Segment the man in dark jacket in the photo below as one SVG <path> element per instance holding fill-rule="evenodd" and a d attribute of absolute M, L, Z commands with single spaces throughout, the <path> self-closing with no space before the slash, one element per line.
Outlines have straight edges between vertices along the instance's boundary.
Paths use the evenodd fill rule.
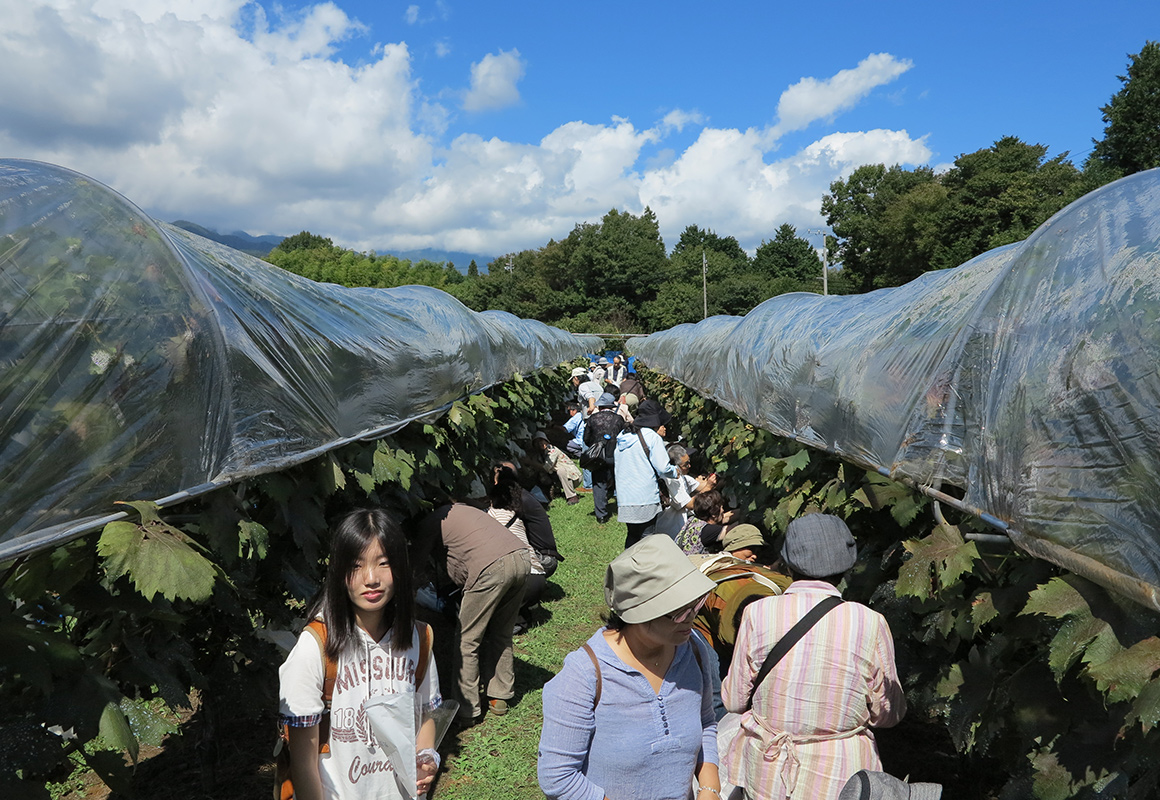
<path fill-rule="evenodd" d="M 584 434 L 584 443 L 586 447 L 599 441 L 607 443 L 608 461 L 591 465 L 593 497 L 597 522 L 603 524 L 611 517 L 607 508 L 607 501 L 614 478 L 612 459 L 615 449 L 617 435 L 623 430 L 624 419 L 614 411 L 617 399 L 610 393 L 604 393 L 597 401 L 597 411 L 588 418 Z"/>

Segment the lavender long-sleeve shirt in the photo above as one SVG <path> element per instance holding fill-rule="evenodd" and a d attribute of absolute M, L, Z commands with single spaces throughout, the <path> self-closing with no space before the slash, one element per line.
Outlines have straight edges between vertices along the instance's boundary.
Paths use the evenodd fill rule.
<path fill-rule="evenodd" d="M 602 682 L 600 702 L 593 710 L 596 682 L 595 668 L 583 649 L 571 653 L 565 658 L 562 670 L 544 686 L 543 698 L 543 726 L 539 749 L 538 775 L 541 788 L 549 798 L 564 800 L 601 800 L 605 795 L 620 800 L 682 800 L 690 795 L 691 779 L 701 762 L 718 763 L 711 679 L 693 654 L 693 641 L 679 647 L 657 694 L 643 674 L 625 664 L 610 648 L 601 629 L 588 640 L 600 663 Z M 704 651 L 700 661 L 708 663 Z"/>

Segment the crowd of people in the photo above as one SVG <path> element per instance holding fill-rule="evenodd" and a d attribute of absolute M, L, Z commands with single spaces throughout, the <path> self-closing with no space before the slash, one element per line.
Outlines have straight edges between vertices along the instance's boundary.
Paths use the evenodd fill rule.
<path fill-rule="evenodd" d="M 443 504 L 417 523 L 409 548 L 400 544 L 399 525 L 382 511 L 357 511 L 336 526 L 324 598 L 310 610 L 316 629 L 305 630 L 282 669 L 281 716 L 290 750 L 295 798 L 412 797 L 428 788 L 440 764 L 429 720 L 442 699 L 427 628 L 416 621 L 413 588 L 427 583 L 456 616 L 458 724 L 462 729 L 506 712 L 515 692 L 513 638 L 522 631 L 563 556 L 559 553 L 546 508 L 557 493 L 570 505 L 591 491 L 595 520 L 604 528 L 614 513 L 626 530 L 623 552 L 607 566 L 604 584 L 608 618 L 545 685 L 537 777 L 546 797 L 573 800 L 630 797 L 684 800 L 911 798 L 937 800 L 942 790 L 937 784 L 910 784 L 883 773 L 872 729 L 895 725 L 907 711 L 884 617 L 857 602 L 843 602 L 839 587 L 857 559 L 856 542 L 842 518 L 822 513 L 805 514 L 791 521 L 779 546 L 737 510 L 727 508 L 724 488 L 712 469 L 694 469 L 699 452 L 679 438 L 671 416 L 617 355 L 571 371 L 576 398 L 563 409 L 561 426 L 539 431 L 521 448 L 522 458 L 492 463 L 485 498 Z M 400 698 L 410 711 L 404 746 L 392 748 L 379 705 Z"/>

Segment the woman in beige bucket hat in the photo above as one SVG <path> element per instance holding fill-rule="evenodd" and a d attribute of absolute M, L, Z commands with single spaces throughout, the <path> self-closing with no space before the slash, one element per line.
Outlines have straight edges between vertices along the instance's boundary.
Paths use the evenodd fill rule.
<path fill-rule="evenodd" d="M 720 800 L 711 675 L 701 666 L 709 659 L 700 640 L 690 639 L 693 619 L 714 583 L 697 570 L 668 536 L 651 535 L 626 550 L 607 567 L 604 593 L 611 610 L 607 626 L 597 631 L 582 648 L 566 656 L 562 670 L 543 688 L 544 721 L 540 743 L 538 772 L 541 788 L 548 797 L 569 800 L 576 798 L 629 796 L 659 800 Z"/>

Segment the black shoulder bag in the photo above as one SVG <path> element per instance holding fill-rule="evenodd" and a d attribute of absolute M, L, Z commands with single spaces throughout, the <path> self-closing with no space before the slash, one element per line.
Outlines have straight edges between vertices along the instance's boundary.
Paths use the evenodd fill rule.
<path fill-rule="evenodd" d="M 801 638 L 828 612 L 843 602 L 841 597 L 829 596 L 817 604 L 782 637 L 775 645 L 766 658 L 754 680 L 747 702 L 746 711 L 751 710 L 756 690 L 776 665 Z"/>

